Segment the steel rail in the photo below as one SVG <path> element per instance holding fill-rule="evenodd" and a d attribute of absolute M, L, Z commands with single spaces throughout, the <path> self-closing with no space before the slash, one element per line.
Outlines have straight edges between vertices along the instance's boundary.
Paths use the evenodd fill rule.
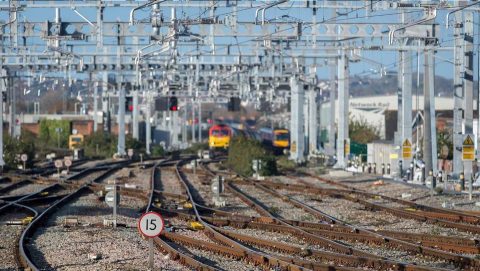
<path fill-rule="evenodd" d="M 358 266 L 367 266 L 373 268 L 379 269 L 383 267 L 387 270 L 415 270 L 419 271 L 424 270 L 442 270 L 435 268 L 430 268 L 430 267 L 407 263 L 403 264 L 398 262 L 380 259 L 374 259 L 370 258 L 318 250 L 311 250 L 315 257 L 321 258 L 328 261 L 333 261 L 339 264 L 348 264 Z M 240 229 L 249 228 L 289 234 L 295 235 L 291 228 L 280 224 L 276 224 L 262 221 L 261 217 L 257 217 L 255 221 L 250 220 L 218 219 L 220 218 L 201 216 L 204 220 L 213 225 L 219 227 L 219 231 L 224 231 L 223 227 L 228 226 Z M 249 236 L 252 243 L 263 245 L 274 248 L 275 247 L 282 251 L 296 251 L 299 249 L 293 245 L 282 243 L 278 245 L 267 240 L 262 239 Z M 155 207 L 154 209 L 160 211 L 169 216 L 176 216 L 182 219 L 187 220 L 195 219 L 194 215 L 178 211 L 169 210 Z M 307 230 L 313 230 L 310 228 L 304 228 Z M 344 235 L 347 233 L 340 233 Z"/>
<path fill-rule="evenodd" d="M 123 161 L 125 162 L 119 164 L 115 164 L 109 169 L 105 172 L 99 176 L 95 178 L 92 182 L 82 184 L 78 189 L 59 200 L 55 202 L 46 209 L 33 220 L 22 233 L 18 243 L 19 259 L 18 259 L 23 266 L 33 271 L 37 271 L 40 270 L 33 261 L 29 252 L 25 247 L 27 242 L 34 234 L 36 229 L 42 225 L 46 221 L 49 214 L 56 211 L 61 206 L 65 204 L 69 201 L 78 196 L 84 191 L 89 189 L 89 187 L 92 183 L 96 183 L 101 181 L 114 172 L 114 171 L 122 168 L 122 166 L 129 163 L 128 161 Z"/>
<path fill-rule="evenodd" d="M 190 266 L 196 270 L 205 271 L 218 271 L 215 267 L 207 265 L 201 262 L 186 254 L 181 252 L 176 249 L 165 240 L 162 240 L 162 238 L 157 237 L 153 239 L 156 246 L 165 252 L 169 254 L 171 259 L 175 260 L 179 260 L 183 265 Z M 155 163 L 151 171 L 149 195 L 148 198 L 148 202 L 144 212 L 148 212 L 152 210 L 155 194 L 164 193 L 156 190 L 156 182 L 160 180 L 161 176 L 158 167 L 163 164 L 164 165 L 169 165 L 170 159 L 168 159 L 161 162 Z"/>
<path fill-rule="evenodd" d="M 327 220 L 330 220 L 337 224 L 350 227 L 351 231 L 356 233 L 369 235 L 375 238 L 377 242 L 381 242 L 385 245 L 398 247 L 408 252 L 417 254 L 419 253 L 433 257 L 454 262 L 461 266 L 466 266 L 464 265 L 480 267 L 480 262 L 476 259 L 447 252 L 421 245 L 415 244 L 389 236 L 387 236 L 356 226 L 348 224 L 318 210 L 299 201 L 271 189 L 262 184 L 253 183 L 255 186 L 272 195 L 285 201 L 290 203 L 295 206 L 302 209 L 311 214 L 322 217 Z M 305 190 L 302 192 L 309 192 Z"/>
<path fill-rule="evenodd" d="M 180 169 L 181 163 L 176 164 L 176 171 L 180 181 L 186 190 L 189 198 L 192 203 L 193 210 L 195 214 L 196 220 L 203 224 L 208 232 L 208 235 L 212 238 L 223 244 L 227 244 L 243 252 L 244 254 L 244 258 L 255 263 L 263 266 L 276 267 L 282 268 L 284 270 L 298 271 L 303 270 L 309 270 L 309 269 L 278 259 L 267 254 L 258 252 L 248 248 L 241 244 L 225 236 L 219 232 L 219 228 L 209 224 L 203 220 L 198 211 L 189 186 L 187 183 L 186 179 Z"/>

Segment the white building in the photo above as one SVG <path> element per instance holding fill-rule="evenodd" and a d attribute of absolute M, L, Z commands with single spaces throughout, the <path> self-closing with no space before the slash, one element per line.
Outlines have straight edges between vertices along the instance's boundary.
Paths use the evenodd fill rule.
<path fill-rule="evenodd" d="M 386 96 L 358 97 L 351 97 L 349 101 L 349 109 L 350 117 L 357 120 L 365 120 L 370 124 L 378 128 L 380 132 L 380 138 L 385 139 L 386 132 L 385 115 L 385 111 L 398 111 L 398 99 L 396 95 L 390 95 Z M 453 97 L 435 97 L 435 107 L 437 111 L 448 110 L 453 110 Z M 321 129 L 323 130 L 328 128 L 330 105 L 329 101 L 321 102 L 321 115 L 320 113 Z M 412 111 L 423 110 L 423 96 L 413 96 Z M 336 121 L 338 124 L 338 99 L 335 104 L 336 114 Z M 474 110 L 476 110 L 476 103 L 474 103 Z"/>

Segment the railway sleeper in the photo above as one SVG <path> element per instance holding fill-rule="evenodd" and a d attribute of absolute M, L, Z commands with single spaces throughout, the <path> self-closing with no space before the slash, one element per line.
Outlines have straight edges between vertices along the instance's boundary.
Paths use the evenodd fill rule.
<path fill-rule="evenodd" d="M 391 247 L 396 247 L 404 250 L 410 253 L 418 253 L 450 261 L 459 266 L 463 266 L 467 265 L 472 266 L 480 266 L 480 261 L 472 258 L 466 257 L 451 253 L 442 251 L 416 244 L 413 244 L 407 241 L 399 240 L 389 237 L 381 236 L 368 230 L 361 230 L 361 232 L 370 235 L 370 238 L 362 238 L 359 236 L 357 240 L 366 243 L 376 242 Z M 326 219 L 337 220 L 319 211 L 300 202 L 285 196 L 262 185 L 254 184 L 255 186 L 272 195 L 282 199 L 312 214 L 315 214 Z M 390 208 L 372 203 L 346 195 L 342 197 L 352 201 L 358 202 L 373 209 L 380 210 L 390 209 Z M 353 239 L 357 238 L 359 230 L 357 229 L 355 234 L 351 235 Z M 379 209 L 377 206 L 383 207 Z"/>

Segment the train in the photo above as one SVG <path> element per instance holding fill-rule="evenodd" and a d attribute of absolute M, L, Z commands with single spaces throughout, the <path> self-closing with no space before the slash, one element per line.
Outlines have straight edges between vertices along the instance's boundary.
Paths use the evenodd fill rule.
<path fill-rule="evenodd" d="M 259 131 L 260 141 L 266 146 L 272 149 L 275 153 L 279 153 L 283 152 L 288 149 L 289 149 L 290 145 L 290 134 L 288 129 L 276 128 L 261 128 Z"/>
<path fill-rule="evenodd" d="M 256 132 L 252 130 L 242 129 L 241 125 L 216 124 L 209 128 L 209 148 L 212 150 L 226 150 L 229 146 L 232 138 L 238 135 L 242 135 L 246 137 L 254 139 L 261 142 L 267 147 L 272 149 L 277 154 L 278 154 L 290 148 L 290 135 L 288 129 L 282 129 L 278 128 L 274 129 L 270 128 L 263 128 Z"/>
<path fill-rule="evenodd" d="M 70 150 L 74 150 L 75 148 L 83 143 L 84 139 L 84 135 L 80 134 L 73 134 L 69 136 L 69 144 L 68 142 L 69 148 Z"/>
<path fill-rule="evenodd" d="M 219 124 L 217 125 L 213 125 L 209 130 L 209 148 L 212 149 L 226 149 L 228 148 L 233 134 L 233 130 L 230 126 L 223 124 Z"/>

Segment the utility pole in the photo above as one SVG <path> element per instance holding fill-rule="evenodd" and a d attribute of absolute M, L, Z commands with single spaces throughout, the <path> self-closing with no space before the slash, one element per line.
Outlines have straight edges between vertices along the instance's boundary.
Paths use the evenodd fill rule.
<path fill-rule="evenodd" d="M 464 39 L 463 37 L 464 51 L 463 76 L 464 96 L 464 124 L 465 134 L 473 134 L 473 105 L 474 101 L 473 96 L 473 78 L 474 80 L 473 71 L 474 61 L 473 57 L 474 25 L 473 11 L 464 11 Z M 465 178 L 468 178 L 469 184 L 469 194 L 470 200 L 472 199 L 473 181 L 473 170 L 472 165 L 473 161 L 464 161 L 464 174 Z"/>
<path fill-rule="evenodd" d="M 463 26 L 461 13 L 455 14 L 454 33 L 454 77 L 453 75 L 454 83 L 454 103 L 453 122 L 454 120 L 453 129 L 453 171 L 457 176 L 463 171 L 462 158 L 462 148 L 463 134 L 462 129 L 463 107 L 463 103 L 464 97 L 462 77 L 463 63 L 464 54 L 463 53 L 463 41 L 461 38 L 461 33 Z"/>
<path fill-rule="evenodd" d="M 433 171 L 436 175 L 437 156 L 437 152 L 435 110 L 434 81 L 435 72 L 434 67 L 435 67 L 434 58 L 434 48 L 425 48 L 424 65 L 424 107 L 425 129 L 423 146 L 424 144 L 424 154 L 425 172 Z"/>
<path fill-rule="evenodd" d="M 338 124 L 337 147 L 337 162 L 335 167 L 340 168 L 345 168 L 347 165 L 345 149 L 345 144 L 349 137 L 349 130 L 348 132 L 349 124 L 348 125 L 349 117 L 349 87 L 348 58 L 345 51 L 341 49 L 341 54 L 339 58 L 338 67 L 337 79 L 338 85 L 338 97 L 339 111 Z"/>
<path fill-rule="evenodd" d="M 118 134 L 117 153 L 122 156 L 125 155 L 125 88 L 126 87 L 122 86 L 122 81 L 118 75 L 117 76 L 117 83 L 119 95 L 118 100 L 118 116 L 117 120 L 118 126 Z"/>
<path fill-rule="evenodd" d="M 3 145 L 3 132 L 4 112 L 4 108 L 3 95 L 6 95 L 5 88 L 5 81 L 6 73 L 4 69 L 2 64 L 3 60 L 4 59 L 0 58 L 0 108 L 0 166 L 3 172 L 3 168 L 5 164 L 3 157 L 4 152 Z M 3 51 L 3 46 L 1 50 L 0 48 L 0 52 Z"/>
<path fill-rule="evenodd" d="M 97 132 L 98 126 L 98 91 L 99 83 L 97 80 L 94 84 L 93 106 L 94 124 L 93 131 L 96 132 Z"/>
<path fill-rule="evenodd" d="M 336 125 L 336 95 L 338 87 L 336 78 L 337 74 L 338 60 L 337 58 L 331 58 L 329 61 L 329 70 L 330 76 L 329 80 L 330 82 L 330 91 L 329 95 L 330 103 L 329 121 L 328 138 L 328 149 L 327 153 L 331 155 L 335 155 Z M 332 14 L 332 18 L 335 18 L 337 16 L 336 9 L 333 9 Z M 333 54 L 338 52 L 334 50 L 329 51 Z M 334 3 L 337 1 L 333 1 Z M 335 20 L 332 21 L 335 22 Z"/>
<path fill-rule="evenodd" d="M 304 95 L 304 91 L 303 84 L 299 84 L 298 79 L 295 75 L 290 79 L 291 97 L 291 105 L 290 132 L 291 136 L 290 143 L 291 141 L 290 154 L 290 159 L 298 163 L 304 163 L 304 124 L 303 117 Z"/>

